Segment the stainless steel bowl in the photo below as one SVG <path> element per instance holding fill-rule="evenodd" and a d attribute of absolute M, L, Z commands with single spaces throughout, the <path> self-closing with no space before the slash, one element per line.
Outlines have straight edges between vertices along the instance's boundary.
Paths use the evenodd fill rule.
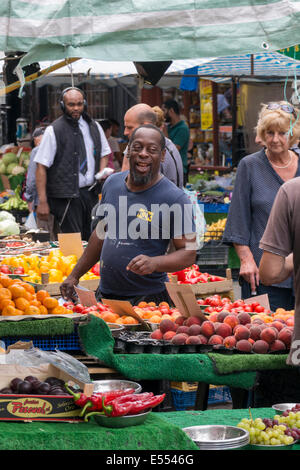
<path fill-rule="evenodd" d="M 294 441 L 294 442 L 290 444 L 274 445 L 253 444 L 250 444 L 252 450 L 291 450 L 291 447 L 296 444 L 297 440 Z"/>
<path fill-rule="evenodd" d="M 110 417 L 102 415 L 96 415 L 94 416 L 96 421 L 99 425 L 111 428 L 122 428 L 130 426 L 133 426 L 141 424 L 146 420 L 148 415 L 151 411 L 150 409 L 146 412 L 135 415 L 127 415 L 119 417 Z"/>
<path fill-rule="evenodd" d="M 182 429 L 196 444 L 201 450 L 220 450 L 240 448 L 249 444 L 250 440 L 248 431 L 234 426 L 218 425 L 202 425 L 198 426 L 193 426 Z"/>
<path fill-rule="evenodd" d="M 114 390 L 119 390 L 134 389 L 134 393 L 140 393 L 142 389 L 141 385 L 132 381 L 122 380 L 115 379 L 117 380 L 99 380 L 93 381 L 94 387 L 94 392 L 106 392 Z"/>
<path fill-rule="evenodd" d="M 297 404 L 295 403 L 283 403 L 279 404 L 276 404 L 272 405 L 272 408 L 278 412 L 283 413 L 283 412 L 291 409 Z"/>
<path fill-rule="evenodd" d="M 151 331 L 155 331 L 155 330 L 159 329 L 160 324 L 158 323 L 154 323 L 147 320 L 145 320 L 145 323 L 150 327 Z"/>
<path fill-rule="evenodd" d="M 118 337 L 123 330 L 125 329 L 123 325 L 113 324 L 115 323 L 108 323 L 107 321 L 107 324 L 110 329 L 110 331 L 113 337 Z"/>

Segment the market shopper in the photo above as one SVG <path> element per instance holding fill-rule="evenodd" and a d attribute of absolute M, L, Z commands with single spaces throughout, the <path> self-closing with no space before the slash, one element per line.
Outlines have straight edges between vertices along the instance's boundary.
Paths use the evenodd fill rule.
<path fill-rule="evenodd" d="M 129 139 L 136 128 L 143 124 L 151 124 L 156 125 L 161 129 L 163 125 L 163 116 L 160 115 L 160 107 L 151 108 L 148 104 L 141 103 L 130 108 L 126 113 L 124 117 L 124 135 Z M 183 168 L 180 155 L 177 149 L 170 139 L 166 138 L 165 147 L 166 145 L 164 159 L 161 163 L 161 173 L 165 176 L 177 186 L 181 188 L 183 187 Z M 124 153 L 125 158 L 123 159 L 122 171 L 129 170 L 129 161 L 127 148 Z"/>
<path fill-rule="evenodd" d="M 37 208 L 37 216 L 43 220 L 48 220 L 52 213 L 54 217 L 55 235 L 59 232 L 69 233 L 80 232 L 84 240 L 88 240 L 90 235 L 91 212 L 98 199 L 98 194 L 94 191 L 89 191 L 90 186 L 95 182 L 95 174 L 107 166 L 108 156 L 111 152 L 103 130 L 99 124 L 90 118 L 86 111 L 87 104 L 82 90 L 75 87 L 69 87 L 62 92 L 60 103 L 63 113 L 60 117 L 47 127 L 41 144 L 34 160 L 37 164 L 36 177 L 36 183 L 39 201 Z"/>
<path fill-rule="evenodd" d="M 269 286 L 265 286 L 260 282 L 259 267 L 262 251 L 259 247 L 259 242 L 265 229 L 274 200 L 279 189 L 283 183 L 295 177 L 300 176 L 300 167 L 298 154 L 291 149 L 295 142 L 299 139 L 300 129 L 299 111 L 287 102 L 281 101 L 262 105 L 259 115 L 256 130 L 258 139 L 263 147 L 260 151 L 245 157 L 239 163 L 231 202 L 223 238 L 223 242 L 234 246 L 240 260 L 240 278 L 242 298 L 248 298 L 252 295 L 268 294 L 272 311 L 279 307 L 291 310 L 294 305 L 293 281 L 291 277 L 280 282 L 276 282 Z"/>
<path fill-rule="evenodd" d="M 98 299 L 105 298 L 127 300 L 135 305 L 142 300 L 159 303 L 170 300 L 166 290 L 167 272 L 173 272 L 189 266 L 194 263 L 196 254 L 195 247 L 195 231 L 192 213 L 192 205 L 185 193 L 160 173 L 160 165 L 165 153 L 165 139 L 163 134 L 155 125 L 141 125 L 132 133 L 128 150 L 130 169 L 110 176 L 103 185 L 102 198 L 98 210 L 99 223 L 90 238 L 87 248 L 71 273 L 61 286 L 61 291 L 64 298 L 69 299 L 74 296 L 74 286 L 78 284 L 80 277 L 92 267 L 100 259 L 100 284 L 96 294 Z M 165 254 L 170 241 L 174 243 L 175 251 Z"/>
<path fill-rule="evenodd" d="M 188 176 L 188 151 L 190 140 L 190 132 L 188 127 L 185 121 L 181 117 L 180 112 L 180 108 L 176 100 L 168 100 L 163 104 L 162 108 L 165 114 L 165 121 L 169 124 L 167 130 L 168 136 L 173 143 L 175 144 L 179 151 L 182 159 L 184 176 L 184 187 L 187 182 Z"/>
<path fill-rule="evenodd" d="M 36 170 L 36 164 L 34 160 L 39 146 L 41 142 L 45 131 L 45 127 L 36 127 L 32 133 L 32 147 L 29 164 L 27 169 L 26 182 L 26 188 L 24 194 L 24 196 L 28 204 L 29 211 L 34 212 L 38 203 L 38 198 L 36 186 L 36 180 L 35 176 Z"/>

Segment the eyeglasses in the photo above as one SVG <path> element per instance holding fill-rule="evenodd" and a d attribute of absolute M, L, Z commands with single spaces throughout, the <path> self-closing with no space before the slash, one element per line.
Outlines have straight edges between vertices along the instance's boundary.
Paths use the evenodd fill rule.
<path fill-rule="evenodd" d="M 273 110 L 277 109 L 281 109 L 287 113 L 289 114 L 293 114 L 296 119 L 297 117 L 297 115 L 295 110 L 293 106 L 286 104 L 282 104 L 274 102 L 275 103 L 270 103 L 268 104 L 266 109 Z"/>

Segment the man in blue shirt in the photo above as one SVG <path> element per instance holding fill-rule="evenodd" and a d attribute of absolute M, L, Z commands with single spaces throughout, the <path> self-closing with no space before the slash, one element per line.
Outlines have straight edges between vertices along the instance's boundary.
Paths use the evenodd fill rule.
<path fill-rule="evenodd" d="M 178 149 L 180 153 L 182 159 L 184 175 L 184 185 L 186 184 L 188 175 L 188 149 L 190 137 L 190 132 L 188 127 L 184 120 L 181 119 L 180 111 L 178 103 L 174 100 L 167 100 L 162 107 L 164 111 L 166 123 L 169 123 L 168 130 L 168 136 Z"/>
<path fill-rule="evenodd" d="M 101 203 L 98 210 L 99 223 L 90 238 L 87 248 L 69 276 L 62 285 L 61 292 L 65 299 L 72 298 L 74 285 L 78 284 L 80 277 L 86 272 L 100 259 L 100 284 L 96 296 L 100 298 L 127 300 L 134 305 L 142 300 L 158 302 L 170 300 L 165 285 L 168 280 L 167 273 L 183 269 L 193 264 L 196 256 L 195 239 L 195 229 L 192 213 L 192 205 L 185 193 L 160 173 L 160 165 L 165 153 L 165 139 L 163 133 L 155 126 L 150 124 L 141 126 L 133 132 L 129 145 L 129 172 L 123 172 L 112 175 L 108 178 L 103 187 Z M 176 249 L 171 253 L 166 253 L 171 239 Z"/>

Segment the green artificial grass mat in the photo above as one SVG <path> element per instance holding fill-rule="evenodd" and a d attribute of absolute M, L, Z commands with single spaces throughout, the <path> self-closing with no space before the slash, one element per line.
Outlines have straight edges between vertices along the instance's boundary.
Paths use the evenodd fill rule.
<path fill-rule="evenodd" d="M 291 369 L 293 367 L 286 364 L 288 354 L 232 354 L 232 355 L 213 353 L 208 353 L 209 358 L 212 360 L 216 370 L 219 374 L 229 374 L 235 372 L 239 372 L 247 370 L 249 371 L 266 370 Z"/>
<path fill-rule="evenodd" d="M 23 336 L 45 336 L 66 335 L 74 333 L 75 328 L 74 321 L 69 318 L 59 318 L 49 318 L 32 320 L 8 321 L 0 321 L 0 338 L 8 337 Z"/>
<path fill-rule="evenodd" d="M 119 450 L 197 450 L 196 446 L 180 428 L 169 421 L 161 419 L 161 413 L 151 412 L 143 424 L 122 428 L 109 428 L 98 425 L 92 417 L 88 423 L 82 422 L 67 423 L 63 422 L 50 423 L 41 421 L 28 423 L 20 422 L 6 422 L 0 421 L 0 450 L 7 450 Z"/>

